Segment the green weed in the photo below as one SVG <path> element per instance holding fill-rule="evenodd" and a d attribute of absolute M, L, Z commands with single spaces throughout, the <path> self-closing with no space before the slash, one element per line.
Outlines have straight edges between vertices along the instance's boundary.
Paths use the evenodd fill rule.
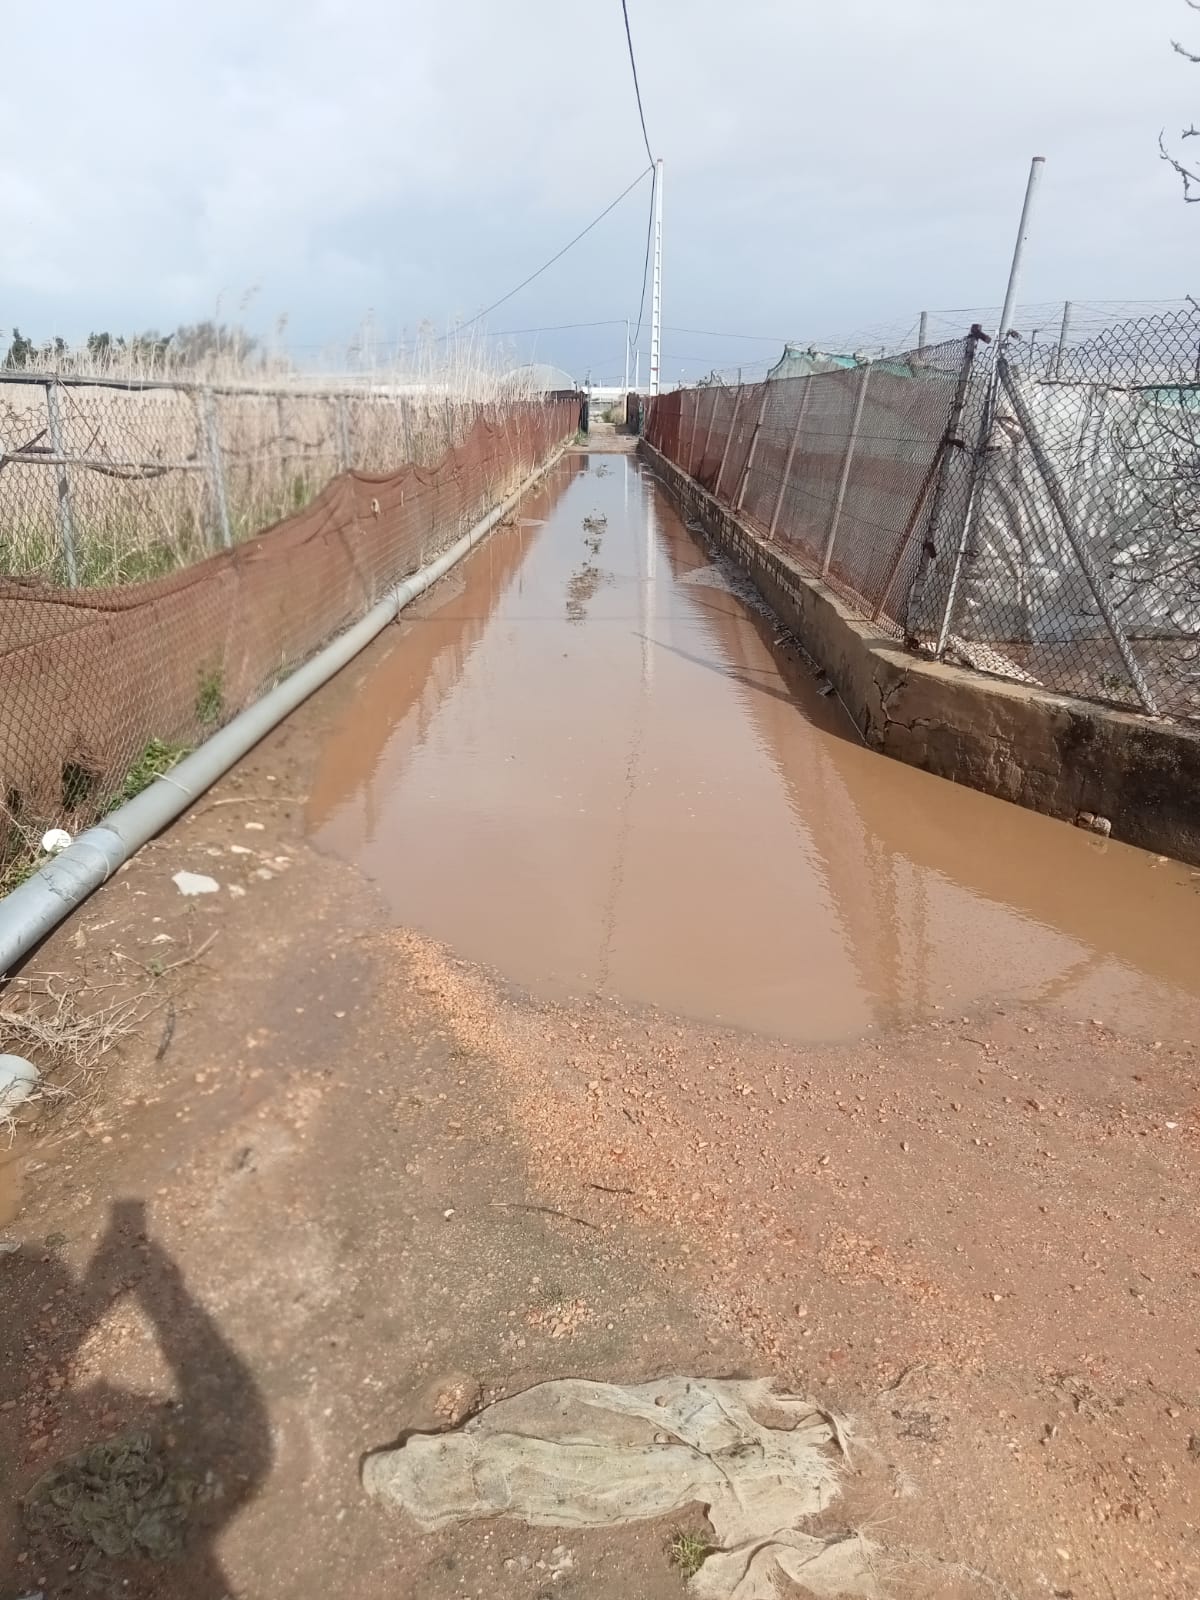
<path fill-rule="evenodd" d="M 189 751 L 187 746 L 175 745 L 159 739 L 150 739 L 127 772 L 120 789 L 113 799 L 113 806 L 131 800 L 144 791 L 151 783 L 174 767 Z"/>
<path fill-rule="evenodd" d="M 688 1531 L 678 1531 L 672 1538 L 668 1549 L 669 1559 L 686 1582 L 696 1575 L 705 1560 L 712 1552 L 713 1547 L 699 1535 Z"/>

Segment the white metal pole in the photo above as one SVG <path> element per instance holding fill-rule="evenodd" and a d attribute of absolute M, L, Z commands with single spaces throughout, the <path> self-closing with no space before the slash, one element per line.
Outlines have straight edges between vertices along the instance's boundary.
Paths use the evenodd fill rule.
<path fill-rule="evenodd" d="M 660 157 L 655 163 L 653 228 L 654 246 L 649 385 L 649 392 L 652 397 L 660 393 L 661 320 L 662 195 L 663 177 L 663 162 Z"/>
<path fill-rule="evenodd" d="M 1010 271 L 1004 304 L 997 336 L 999 353 L 1003 353 L 1004 345 L 1011 327 L 1032 208 L 1034 198 L 1043 173 L 1046 158 L 1036 155 L 1032 159 L 1027 185 Z"/>
<path fill-rule="evenodd" d="M 1061 363 L 1069 332 L 1073 307 L 1071 301 L 1066 301 L 1064 305 L 1055 361 L 1055 378 L 1059 377 L 1061 373 Z"/>
<path fill-rule="evenodd" d="M 629 321 L 627 318 L 625 322 L 626 331 L 624 361 L 624 391 L 627 395 L 629 391 L 629 350 L 630 346 L 629 331 Z"/>
<path fill-rule="evenodd" d="M 961 529 L 935 652 L 937 659 L 941 659 L 947 647 L 953 622 L 963 566 L 973 527 L 982 479 L 987 468 L 986 453 L 994 418 L 1000 381 L 1000 367 L 1015 305 L 1033 200 L 1044 169 L 1045 157 L 1036 156 L 1032 159 L 996 342 L 996 352 L 985 398 L 972 476 L 962 517 Z"/>

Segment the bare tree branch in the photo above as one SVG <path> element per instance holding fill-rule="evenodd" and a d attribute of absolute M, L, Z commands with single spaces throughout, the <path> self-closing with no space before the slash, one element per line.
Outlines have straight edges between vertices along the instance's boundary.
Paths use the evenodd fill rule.
<path fill-rule="evenodd" d="M 1165 132 L 1160 132 L 1159 145 L 1160 157 L 1169 164 L 1181 180 L 1185 202 L 1192 203 L 1200 202 L 1200 188 L 1200 173 L 1183 162 L 1169 150 L 1166 144 Z M 1191 64 L 1200 65 L 1200 54 L 1187 48 L 1180 40 L 1171 39 L 1172 50 Z M 1200 130 L 1194 124 L 1180 131 L 1180 140 L 1200 138 Z M 1200 0 L 1183 0 L 1190 10 L 1200 13 Z"/>
<path fill-rule="evenodd" d="M 1184 200 L 1188 203 L 1200 203 L 1200 174 L 1183 163 L 1168 150 L 1165 141 L 1165 132 L 1160 132 L 1159 143 L 1160 157 L 1169 164 L 1182 180 Z M 1193 187 L 1197 192 L 1193 193 Z"/>

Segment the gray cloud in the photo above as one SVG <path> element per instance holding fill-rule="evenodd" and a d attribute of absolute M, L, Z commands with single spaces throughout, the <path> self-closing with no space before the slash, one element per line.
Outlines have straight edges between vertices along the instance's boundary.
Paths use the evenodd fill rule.
<path fill-rule="evenodd" d="M 369 307 L 382 338 L 474 312 L 552 253 L 629 181 L 644 161 L 616 3 L 576 8 L 550 0 L 385 3 L 381 0 L 211 0 L 203 7 L 59 0 L 52 19 L 30 7 L 6 23 L 8 127 L 22 130 L 21 152 L 0 177 L 0 324 L 76 338 L 91 327 L 130 328 L 234 311 L 247 288 L 258 286 L 245 320 L 262 329 L 284 311 L 298 348 L 347 339 Z M 630 0 L 651 140 L 667 162 L 664 301 L 667 325 L 795 337 L 856 332 L 912 319 L 921 307 L 990 304 L 1000 298 L 1029 155 L 1049 158 L 1025 290 L 1030 300 L 1177 297 L 1193 287 L 1200 208 L 1186 208 L 1154 148 L 1159 128 L 1190 123 L 1200 98 L 1200 72 L 1170 53 L 1169 37 L 1200 25 L 1177 0 L 1132 7 L 1127 0 L 1011 0 L 1003 8 L 943 0 L 845 0 L 834 8 L 793 0 Z M 571 256 L 489 319 L 491 329 L 636 316 L 648 187 L 630 199 Z M 515 350 L 614 375 L 620 369 L 622 327 L 516 338 Z M 668 333 L 666 373 L 765 357 L 770 345 Z"/>

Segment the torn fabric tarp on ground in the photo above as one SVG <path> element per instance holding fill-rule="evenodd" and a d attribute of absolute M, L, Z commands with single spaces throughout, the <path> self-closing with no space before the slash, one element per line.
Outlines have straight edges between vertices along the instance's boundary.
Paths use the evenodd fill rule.
<path fill-rule="evenodd" d="M 769 1380 L 713 1380 L 676 1377 L 639 1385 L 621 1386 L 571 1379 L 546 1383 L 494 1404 L 451 1433 L 413 1435 L 400 1448 L 372 1455 L 364 1465 L 363 1484 L 370 1494 L 404 1509 L 427 1531 L 459 1522 L 503 1515 L 534 1525 L 577 1528 L 609 1526 L 659 1517 L 699 1502 L 707 1512 L 718 1548 L 691 1582 L 691 1593 L 706 1600 L 773 1600 L 775 1575 L 796 1576 L 815 1595 L 875 1594 L 863 1539 L 828 1541 L 799 1532 L 796 1524 L 826 1509 L 840 1494 L 836 1458 L 845 1434 L 813 1401 L 772 1392 Z"/>

